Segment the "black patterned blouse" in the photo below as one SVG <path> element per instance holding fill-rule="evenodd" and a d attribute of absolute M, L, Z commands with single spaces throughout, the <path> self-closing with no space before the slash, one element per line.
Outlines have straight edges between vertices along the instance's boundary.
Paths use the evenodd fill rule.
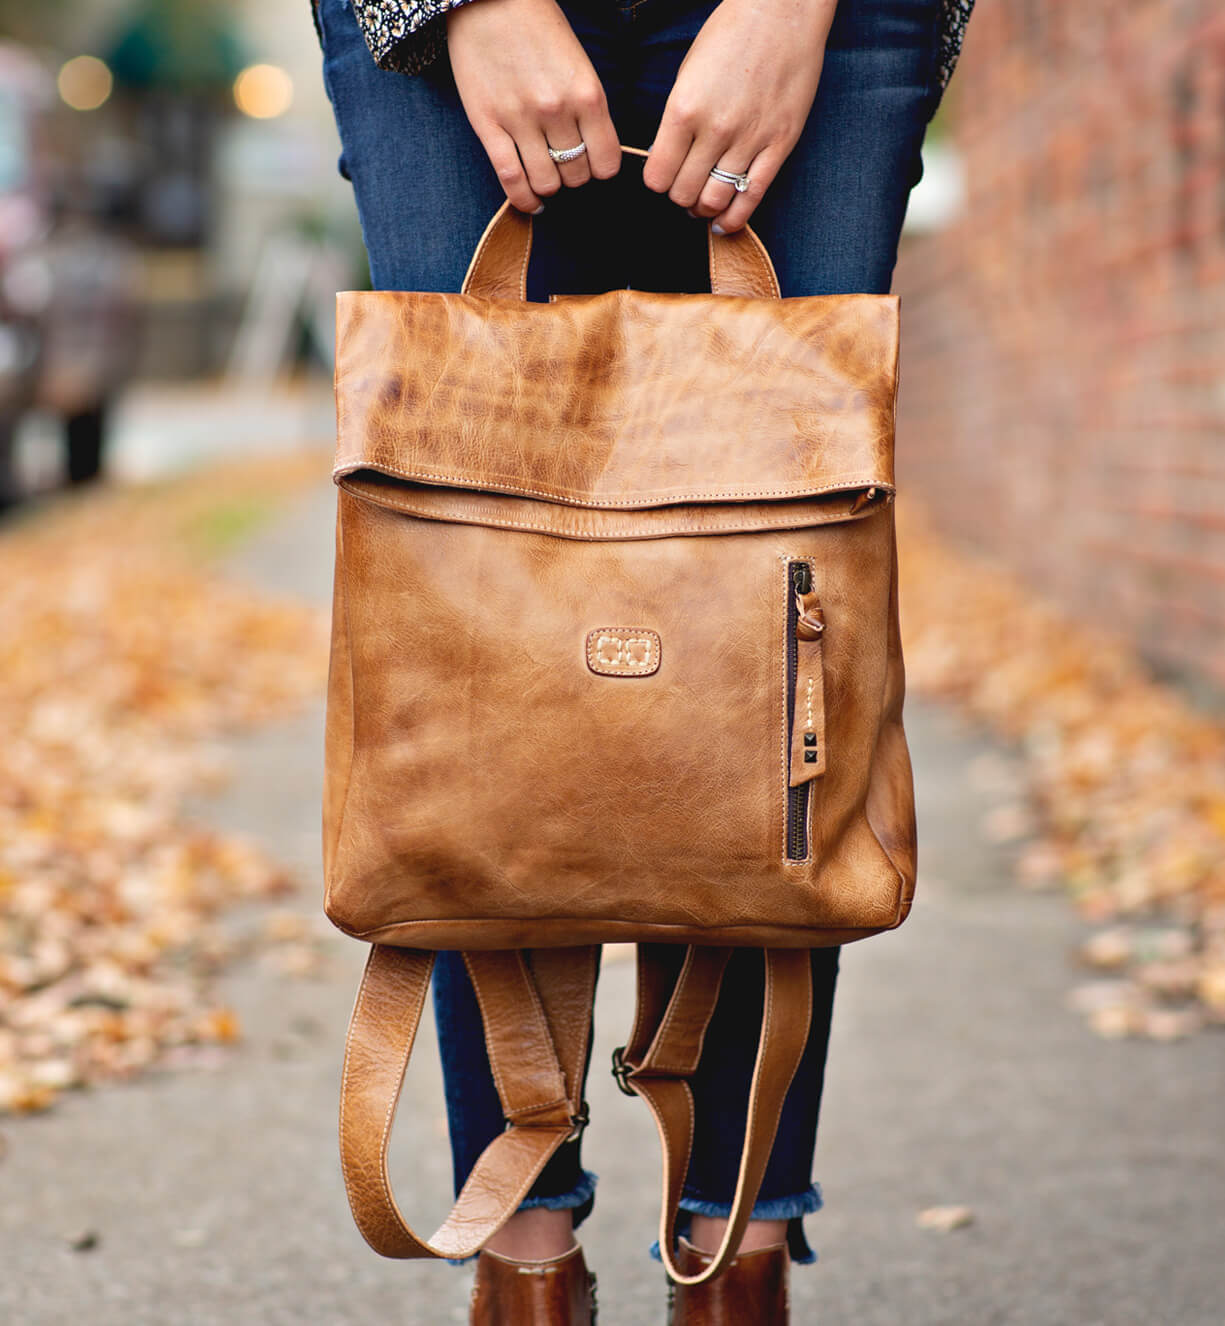
<path fill-rule="evenodd" d="M 379 67 L 414 74 L 438 56 L 445 37 L 445 23 L 441 21 L 446 12 L 467 0 L 351 0 L 355 13 Z M 942 0 L 944 14 L 938 62 L 938 79 L 941 89 L 948 84 L 960 52 L 965 29 L 975 0 Z"/>

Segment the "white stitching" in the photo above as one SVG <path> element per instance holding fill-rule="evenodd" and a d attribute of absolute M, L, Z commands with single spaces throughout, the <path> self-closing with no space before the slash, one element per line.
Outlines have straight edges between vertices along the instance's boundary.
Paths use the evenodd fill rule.
<path fill-rule="evenodd" d="M 349 671 L 349 758 L 343 794 L 336 817 L 335 835 L 332 841 L 332 868 L 325 879 L 324 912 L 329 912 L 333 891 L 333 881 L 339 870 L 344 825 L 349 803 L 353 777 L 353 769 L 357 756 L 356 725 L 356 686 L 353 669 L 352 637 L 349 628 L 347 581 L 347 566 L 344 556 L 344 523 L 338 500 L 337 530 L 336 577 L 341 591 L 340 600 L 344 616 L 345 650 L 344 665 Z M 334 598 L 333 613 L 337 609 Z M 347 494 L 352 501 L 353 494 Z"/>
<path fill-rule="evenodd" d="M 676 1281 L 681 1278 L 673 1262 L 670 1243 L 678 1211 L 669 1211 L 669 1197 L 667 1156 L 674 1153 L 671 1135 L 662 1111 L 658 1109 L 649 1094 L 649 1082 L 647 1082 L 648 1092 L 638 1092 L 646 1101 L 654 1117 L 661 1142 L 663 1161 L 661 1165 L 663 1196 L 661 1205 L 660 1236 L 659 1241 L 661 1257 L 668 1274 Z M 687 1105 L 689 1119 L 688 1142 L 680 1171 L 682 1184 L 689 1171 L 695 1125 L 695 1113 L 692 1093 L 686 1084 L 682 1084 Z"/>
<path fill-rule="evenodd" d="M 389 495 L 374 496 L 344 485 L 347 474 L 342 474 L 337 482 L 355 498 L 377 505 L 387 506 L 429 519 L 434 519 L 457 523 L 478 524 L 584 538 L 638 537 L 642 539 L 686 534 L 697 535 L 714 532 L 749 532 L 759 529 L 806 527 L 860 520 L 882 508 L 870 507 L 856 514 L 845 513 L 824 519 L 815 519 L 811 516 L 793 523 L 785 521 L 780 527 L 777 516 L 764 516 L 757 520 L 731 519 L 724 523 L 714 522 L 687 525 L 679 531 L 673 524 L 656 527 L 631 526 L 600 530 L 595 532 L 570 525 L 508 520 L 482 514 L 483 508 L 478 508 L 475 517 L 458 516 L 449 511 L 438 516 L 428 504 L 416 503 Z M 834 491 L 842 486 L 836 484 L 833 489 L 820 491 Z"/>
<path fill-rule="evenodd" d="M 486 1011 L 477 979 L 473 975 L 467 956 L 465 952 L 462 956 L 469 980 L 481 1014 L 483 1027 L 486 1020 Z M 487 1053 L 491 1074 L 494 1079 L 499 1101 L 505 1110 L 505 1094 L 502 1080 L 497 1061 L 493 1055 Z"/>
<path fill-rule="evenodd" d="M 402 1090 L 403 1080 L 415 1041 L 415 1035 L 407 1040 L 399 1072 L 398 1085 L 389 1102 L 380 1139 L 379 1166 L 379 1179 L 388 1212 L 399 1228 L 398 1232 L 419 1247 L 430 1248 L 429 1244 L 419 1239 L 403 1219 L 391 1191 L 387 1168 L 388 1140 L 396 1106 Z M 342 1070 L 342 1086 L 339 1118 L 341 1138 L 345 1137 L 346 1100 L 349 1093 L 352 1040 L 347 1035 Z M 356 1022 L 361 1019 L 365 1005 L 370 966 L 368 962 L 360 984 L 352 1021 Z M 351 1171 L 348 1161 L 348 1148 L 342 1145 L 342 1170 L 348 1187 Z"/>
<path fill-rule="evenodd" d="M 677 997 L 689 977 L 694 961 L 694 946 L 689 946 L 663 1019 L 652 1041 L 662 1044 L 666 1041 L 668 1031 L 676 1015 Z M 653 1065 L 661 1071 L 675 1072 L 679 1070 L 666 1065 Z"/>
<path fill-rule="evenodd" d="M 527 219 L 527 239 L 524 248 L 524 253 L 519 276 L 519 297 L 521 301 L 526 302 L 527 294 L 527 273 L 534 235 L 534 227 L 530 215 Z"/>
<path fill-rule="evenodd" d="M 772 297 L 781 299 L 781 289 L 773 262 L 763 242 L 757 234 L 751 227 L 746 226 L 746 232 L 764 260 L 768 271 Z"/>
<path fill-rule="evenodd" d="M 554 1060 L 557 1064 L 564 1094 L 541 1104 L 519 1109 L 505 1115 L 509 1120 L 514 1121 L 514 1116 L 529 1115 L 569 1102 L 565 1094 L 565 1075 L 561 1065 L 535 981 L 525 959 L 521 957 L 520 961 L 528 995 L 537 1012 L 540 1025 L 544 1030 L 546 1045 L 553 1049 Z M 486 1026 L 486 1010 L 478 980 L 474 975 L 468 960 L 468 954 L 464 953 L 464 960 L 482 1016 L 482 1024 Z M 492 1054 L 487 1054 L 498 1091 L 499 1099 L 505 1109 L 506 1104 L 501 1077 Z"/>
<path fill-rule="evenodd" d="M 659 634 L 647 628 L 635 627 L 597 627 L 588 632 L 586 639 L 586 655 L 588 664 L 592 671 L 605 675 L 649 675 L 658 670 L 662 652 Z M 648 656 L 643 661 L 622 660 L 625 648 L 631 644 L 646 644 Z M 618 660 L 606 660 L 600 651 L 603 644 L 609 640 L 615 641 L 618 646 Z M 637 632 L 623 642 L 618 635 L 600 634 L 603 632 Z"/>
<path fill-rule="evenodd" d="M 461 295 L 467 295 L 481 256 L 489 241 L 492 233 L 504 212 L 509 208 L 509 202 L 502 204 L 486 226 L 476 250 L 471 260 L 460 289 Z"/>
<path fill-rule="evenodd" d="M 782 685 L 780 690 L 782 715 L 780 745 L 780 762 L 781 784 L 783 788 L 782 805 L 781 857 L 784 868 L 796 864 L 788 855 L 787 837 L 790 772 L 789 752 L 790 736 L 790 716 L 787 710 L 788 662 L 785 638 L 787 616 L 784 612 L 784 642 L 781 654 Z M 784 604 L 788 601 L 787 596 L 790 592 L 790 564 L 801 559 L 797 555 L 783 554 L 781 558 L 783 565 L 783 578 Z"/>
<path fill-rule="evenodd" d="M 542 486 L 526 486 L 491 482 L 508 476 L 494 474 L 485 476 L 403 469 L 386 462 L 369 460 L 359 457 L 355 463 L 348 459 L 339 461 L 332 472 L 335 481 L 364 468 L 412 480 L 438 482 L 478 491 L 487 488 L 497 491 L 547 497 L 557 501 L 590 508 L 608 507 L 624 509 L 624 495 L 620 498 L 600 499 L 579 491 Z M 894 492 L 894 486 L 874 478 L 856 475 L 843 475 L 834 482 L 815 486 L 798 482 L 783 488 L 773 489 L 736 488 L 680 492 L 670 489 L 647 490 L 634 495 L 641 506 L 648 507 L 665 498 L 675 501 L 747 500 L 758 498 L 813 496 L 836 490 L 875 486 L 886 492 Z"/>
<path fill-rule="evenodd" d="M 729 931 L 741 936 L 748 932 L 776 934 L 790 943 L 798 933 L 826 936 L 832 934 L 865 937 L 894 927 L 889 923 L 854 926 L 850 925 L 792 926 L 746 923 L 742 925 L 706 927 L 702 929 L 702 941 L 693 941 L 683 937 L 695 933 L 696 927 L 664 922 L 646 924 L 651 937 L 644 941 L 635 941 L 630 933 L 632 922 L 612 922 L 626 927 L 613 938 L 590 942 L 655 942 L 685 945 L 694 942 L 716 942 L 761 947 L 760 939 L 726 940 L 719 938 Z M 418 934 L 421 928 L 458 923 L 484 925 L 499 918 L 460 918 L 447 916 L 410 917 L 358 931 L 334 921 L 337 928 L 351 937 L 374 943 L 392 943 L 379 938 L 383 935 L 401 931 L 410 926 Z M 549 916 L 548 921 L 568 925 L 586 925 L 592 918 L 583 916 L 563 917 Z M 899 892 L 903 882 L 900 873 L 896 873 Z M 853 942 L 849 939 L 829 942 Z M 790 865 L 804 864 L 791 860 Z M 403 946 L 402 939 L 395 944 Z"/>
<path fill-rule="evenodd" d="M 388 1103 L 380 1141 L 380 1182 L 389 1206 L 395 1209 L 395 1204 L 386 1168 L 389 1139 L 396 1108 L 402 1088 L 403 1080 L 415 1041 L 415 1036 L 407 1043 L 400 1062 L 399 1077 L 399 1086 Z M 413 1236 L 415 1243 L 419 1241 Z"/>

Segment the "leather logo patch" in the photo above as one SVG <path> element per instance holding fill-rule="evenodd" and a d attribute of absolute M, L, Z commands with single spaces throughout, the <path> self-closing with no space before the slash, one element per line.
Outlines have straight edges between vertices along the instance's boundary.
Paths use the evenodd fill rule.
<path fill-rule="evenodd" d="M 591 630 L 586 637 L 586 657 L 589 668 L 596 673 L 613 676 L 644 676 L 654 673 L 659 667 L 661 655 L 661 642 L 658 633 L 644 628 L 630 627 L 602 627 Z"/>

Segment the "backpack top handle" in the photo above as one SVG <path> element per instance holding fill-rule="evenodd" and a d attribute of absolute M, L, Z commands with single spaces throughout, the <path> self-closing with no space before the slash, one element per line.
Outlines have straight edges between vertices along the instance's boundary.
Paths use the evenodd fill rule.
<path fill-rule="evenodd" d="M 504 202 L 494 215 L 478 243 L 461 288 L 461 293 L 495 299 L 526 301 L 527 265 L 532 247 L 532 217 Z M 726 235 L 716 235 L 708 224 L 706 228 L 712 294 L 761 298 L 780 298 L 780 290 L 773 264 L 761 240 L 748 226 Z M 645 157 L 645 150 L 622 145 L 622 153 Z"/>

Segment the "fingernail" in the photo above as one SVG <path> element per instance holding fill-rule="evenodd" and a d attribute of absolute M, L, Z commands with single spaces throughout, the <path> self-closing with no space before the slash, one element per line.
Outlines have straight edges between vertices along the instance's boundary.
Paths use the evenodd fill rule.
<path fill-rule="evenodd" d="M 701 219 L 697 213 L 694 209 L 690 208 L 691 209 L 687 209 L 687 213 L 691 218 L 696 219 Z"/>
<path fill-rule="evenodd" d="M 724 236 L 728 233 L 717 223 L 712 223 L 711 229 L 714 234 L 721 236 Z"/>
<path fill-rule="evenodd" d="M 531 215 L 536 216 L 540 215 L 546 209 L 543 203 L 532 211 Z"/>

